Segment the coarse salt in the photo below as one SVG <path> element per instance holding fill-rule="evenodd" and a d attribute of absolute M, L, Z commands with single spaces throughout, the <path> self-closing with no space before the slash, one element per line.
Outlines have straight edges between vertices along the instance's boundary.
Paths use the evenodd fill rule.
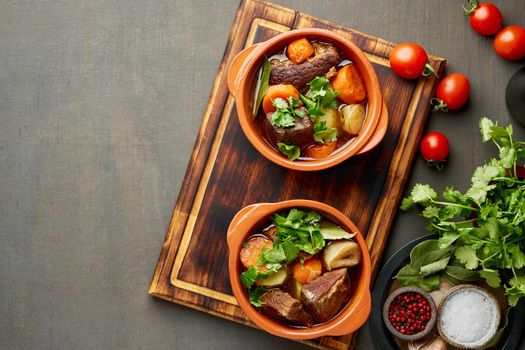
<path fill-rule="evenodd" d="M 482 345 L 490 340 L 496 333 L 498 326 L 498 305 L 484 292 L 475 288 L 459 289 L 448 297 L 443 303 L 441 309 L 441 316 L 439 321 L 441 325 L 442 332 L 452 341 L 470 348 L 475 348 Z"/>

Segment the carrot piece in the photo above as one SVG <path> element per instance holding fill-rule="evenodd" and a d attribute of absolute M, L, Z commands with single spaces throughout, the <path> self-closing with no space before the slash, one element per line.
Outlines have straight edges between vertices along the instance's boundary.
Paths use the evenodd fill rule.
<path fill-rule="evenodd" d="M 251 239 L 246 242 L 244 247 L 241 249 L 240 256 L 241 261 L 244 267 L 248 268 L 252 266 L 261 271 L 265 271 L 267 267 L 263 266 L 259 267 L 257 263 L 260 255 L 264 249 L 270 249 L 273 247 L 273 243 L 270 239 L 260 236 L 258 236 Z"/>
<path fill-rule="evenodd" d="M 311 146 L 306 150 L 306 156 L 312 158 L 324 158 L 330 155 L 336 148 L 336 142 L 334 141 L 335 142 L 321 143 Z"/>
<path fill-rule="evenodd" d="M 332 86 L 335 90 L 339 91 L 339 98 L 345 102 L 349 104 L 354 104 L 362 102 L 366 97 L 366 91 L 363 82 L 359 73 L 357 69 L 354 64 L 348 64 L 341 68 L 333 79 L 332 82 Z"/>
<path fill-rule="evenodd" d="M 307 59 L 313 54 L 314 54 L 315 50 L 311 43 L 305 38 L 300 39 L 296 40 L 289 44 L 287 48 L 287 55 L 289 59 L 293 62 L 297 64 L 301 63 Z"/>
<path fill-rule="evenodd" d="M 304 261 L 303 265 L 300 261 L 293 265 L 293 275 L 296 280 L 301 284 L 305 284 L 312 280 L 321 275 L 322 271 L 322 264 L 320 260 L 316 258 L 314 258 Z"/>
<path fill-rule="evenodd" d="M 265 113 L 273 112 L 277 109 L 273 105 L 273 100 L 277 98 L 281 98 L 287 100 L 290 96 L 295 98 L 299 100 L 299 91 L 292 85 L 280 84 L 276 85 L 269 86 L 269 87 L 263 99 L 262 107 Z"/>

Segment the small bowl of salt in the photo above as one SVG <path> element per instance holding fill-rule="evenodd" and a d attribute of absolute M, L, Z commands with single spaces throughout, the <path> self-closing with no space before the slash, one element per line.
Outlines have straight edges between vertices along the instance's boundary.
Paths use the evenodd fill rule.
<path fill-rule="evenodd" d="M 499 303 L 493 295 L 484 289 L 474 285 L 464 284 L 450 289 L 448 293 L 442 301 L 438 309 L 438 314 L 437 327 L 440 334 L 449 344 L 461 349 L 479 349 L 488 344 L 495 335 L 498 330 L 501 318 L 501 313 Z"/>

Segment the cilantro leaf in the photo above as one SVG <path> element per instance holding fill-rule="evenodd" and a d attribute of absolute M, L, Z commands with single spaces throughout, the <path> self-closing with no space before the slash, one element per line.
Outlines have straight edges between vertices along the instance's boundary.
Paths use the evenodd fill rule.
<path fill-rule="evenodd" d="M 479 264 L 475 249 L 471 246 L 467 245 L 465 246 L 457 247 L 454 253 L 455 256 L 460 262 L 464 264 L 467 269 L 472 270 L 476 269 L 477 268 Z"/>
<path fill-rule="evenodd" d="M 335 128 L 327 128 L 326 123 L 326 121 L 320 121 L 320 122 L 314 125 L 314 131 L 313 138 L 316 142 L 321 143 L 332 142 L 337 140 L 337 129 Z"/>
<path fill-rule="evenodd" d="M 339 92 L 332 90 L 329 86 L 329 80 L 323 77 L 317 77 L 308 83 L 309 89 L 305 95 L 301 95 L 300 97 L 307 109 L 307 113 L 314 123 L 318 117 L 324 115 L 323 109 L 333 109 L 338 107 L 336 98 L 339 94 Z"/>
<path fill-rule="evenodd" d="M 521 297 L 525 297 L 525 275 L 517 275 L 509 281 L 509 286 L 505 286 L 506 293 L 508 298 L 508 302 L 510 306 L 516 306 L 518 302 Z"/>
<path fill-rule="evenodd" d="M 260 307 L 265 304 L 260 299 L 260 298 L 263 294 L 267 292 L 267 289 L 259 286 L 254 289 L 249 290 L 248 294 L 249 298 L 249 302 L 256 307 Z"/>
<path fill-rule="evenodd" d="M 300 148 L 295 145 L 290 145 L 283 143 L 278 143 L 278 148 L 281 153 L 285 155 L 288 159 L 293 161 L 294 160 L 300 157 Z"/>
<path fill-rule="evenodd" d="M 411 198 L 414 203 L 422 203 L 420 204 L 426 203 L 433 200 L 437 198 L 437 194 L 429 185 L 417 184 L 416 184 L 413 189 L 411 193 Z"/>
<path fill-rule="evenodd" d="M 485 117 L 480 120 L 480 124 L 479 124 L 482 136 L 483 143 L 488 141 L 492 139 L 491 129 L 494 125 L 494 123 L 489 119 Z"/>
<path fill-rule="evenodd" d="M 444 249 L 451 246 L 460 236 L 458 233 L 454 232 L 446 232 L 438 239 L 439 243 L 439 247 L 440 249 Z"/>
<path fill-rule="evenodd" d="M 247 289 L 251 289 L 258 277 L 258 271 L 252 266 L 250 266 L 247 270 L 242 273 L 241 272 L 240 278 L 241 282 Z"/>
<path fill-rule="evenodd" d="M 517 159 L 517 154 L 515 148 L 508 147 L 504 146 L 505 147 L 501 147 L 499 154 L 501 164 L 504 168 L 509 169 L 514 165 Z"/>
<path fill-rule="evenodd" d="M 267 263 L 278 263 L 283 261 L 286 260 L 286 256 L 283 249 L 282 245 L 277 242 L 274 242 L 273 248 L 263 250 L 261 256 L 260 255 L 261 261 L 262 260 Z"/>
<path fill-rule="evenodd" d="M 275 98 L 272 102 L 273 106 L 276 107 L 276 111 L 272 114 L 271 123 L 275 126 L 281 128 L 286 128 L 295 126 L 296 121 L 294 120 L 298 117 L 304 117 L 304 111 L 296 108 L 300 106 L 300 101 L 290 96 L 287 101 L 281 98 Z"/>
<path fill-rule="evenodd" d="M 501 286 L 501 280 L 498 271 L 496 270 L 489 269 L 485 268 L 479 272 L 480 277 L 484 278 L 488 285 L 494 288 L 497 288 Z"/>

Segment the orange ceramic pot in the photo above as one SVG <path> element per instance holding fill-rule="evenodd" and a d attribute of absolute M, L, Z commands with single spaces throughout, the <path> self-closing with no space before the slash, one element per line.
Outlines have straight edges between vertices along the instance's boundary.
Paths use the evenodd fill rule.
<path fill-rule="evenodd" d="M 359 230 L 343 213 L 331 206 L 315 201 L 301 200 L 291 200 L 275 203 L 260 203 L 247 206 L 237 213 L 230 224 L 227 235 L 227 242 L 229 250 L 229 259 L 228 263 L 231 286 L 233 293 L 242 309 L 255 324 L 269 333 L 282 337 L 292 339 L 310 339 L 325 336 L 340 336 L 354 332 L 362 326 L 368 318 L 371 310 L 371 296 L 370 292 L 371 266 L 370 256 L 363 237 Z M 314 210 L 336 223 L 349 232 L 358 232 L 354 239 L 360 247 L 362 259 L 355 274 L 356 278 L 351 279 L 352 296 L 348 305 L 334 318 L 328 322 L 308 328 L 300 328 L 292 327 L 264 315 L 249 303 L 248 297 L 239 277 L 244 269 L 240 260 L 239 255 L 243 242 L 261 226 L 273 213 L 292 208 L 302 208 Z"/>
<path fill-rule="evenodd" d="M 388 113 L 381 94 L 377 77 L 372 65 L 360 48 L 351 41 L 332 31 L 315 28 L 307 28 L 286 32 L 266 41 L 247 48 L 238 54 L 233 60 L 228 73 L 228 89 L 235 99 L 237 112 L 241 128 L 250 142 L 264 157 L 277 164 L 289 169 L 303 171 L 316 171 L 326 169 L 340 163 L 354 155 L 366 152 L 375 147 L 383 138 L 386 132 L 388 123 Z M 367 114 L 362 128 L 358 136 L 349 144 L 337 150 L 326 158 L 311 160 L 299 160 L 291 161 L 270 146 L 261 134 L 253 121 L 253 83 L 258 78 L 257 74 L 264 56 L 270 56 L 291 42 L 303 37 L 313 40 L 317 40 L 333 44 L 357 66 L 365 83 L 367 92 Z"/>

